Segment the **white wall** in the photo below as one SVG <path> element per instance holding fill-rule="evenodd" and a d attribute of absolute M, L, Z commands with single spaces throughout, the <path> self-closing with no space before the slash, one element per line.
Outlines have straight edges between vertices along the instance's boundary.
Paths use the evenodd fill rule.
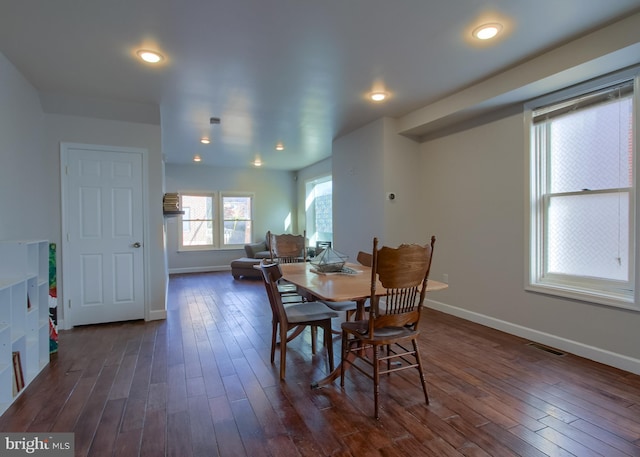
<path fill-rule="evenodd" d="M 60 143 L 65 142 L 140 148 L 148 150 L 148 175 L 147 204 L 149 217 L 145 222 L 148 237 L 145 241 L 145 255 L 147 259 L 147 301 L 149 305 L 148 319 L 161 319 L 166 317 L 166 294 L 167 280 L 163 244 L 162 190 L 163 186 L 161 137 L 159 126 L 146 124 L 105 120 L 54 114 L 46 114 L 46 154 L 56 162 L 50 171 L 55 177 L 55 190 L 56 200 L 54 206 L 57 217 L 56 229 L 57 233 L 56 239 L 60 240 L 60 178 L 59 173 Z M 64 300 L 64 290 L 58 300 Z M 58 278 L 61 285 L 62 278 Z"/>
<path fill-rule="evenodd" d="M 162 246 L 162 181 L 160 132 L 158 126 L 134 123 L 118 122 L 49 114 L 44 114 L 36 91 L 4 56 L 0 53 L 0 205 L 3 215 L 0 219 L 0 239 L 45 239 L 58 244 L 58 266 L 61 258 L 60 169 L 60 142 L 75 142 L 121 146 L 141 147 L 149 150 L 149 202 L 148 239 L 149 255 L 148 288 L 149 318 L 163 318 L 165 314 L 166 286 L 166 271 Z M 57 268 L 59 304 L 63 299 L 61 268 Z M 59 320 L 64 318 L 63 307 L 58 306 Z"/>
<path fill-rule="evenodd" d="M 420 155 L 420 145 L 412 140 L 397 134 L 397 121 L 390 118 L 382 118 L 336 140 L 333 145 L 334 241 L 337 249 L 349 255 L 350 260 L 354 261 L 359 251 L 371 252 L 373 238 L 377 237 L 380 245 L 397 246 L 403 243 L 428 243 L 432 234 L 420 223 L 422 214 L 429 211 L 418 197 L 424 179 L 417 165 Z M 392 191 L 397 197 L 390 201 L 386 195 Z"/>
<path fill-rule="evenodd" d="M 373 236 L 384 239 L 385 221 L 384 205 L 385 201 L 384 184 L 384 158 L 383 125 L 384 121 L 380 119 L 334 141 L 332 155 L 334 248 L 348 256 L 350 261 L 355 261 L 358 251 L 371 251 Z"/>
<path fill-rule="evenodd" d="M 36 91 L 0 52 L 0 209 L 3 213 L 0 217 L 0 240 L 21 239 L 44 239 L 54 242 L 59 242 L 59 215 L 55 209 L 57 202 L 56 176 L 59 172 L 57 166 L 57 159 L 46 151 L 44 145 L 45 118 Z"/>
<path fill-rule="evenodd" d="M 397 121 L 390 118 L 385 118 L 382 125 L 383 133 L 383 142 L 384 172 L 383 181 L 384 199 L 377 203 L 384 206 L 384 232 L 379 235 L 387 246 L 397 246 L 404 243 L 428 244 L 432 234 L 426 231 L 423 225 L 419 221 L 423 213 L 428 213 L 429 209 L 418 196 L 424 180 L 417 165 L 419 158 L 419 143 L 397 134 Z M 395 199 L 389 200 L 387 196 L 391 192 L 395 194 Z"/>
<path fill-rule="evenodd" d="M 527 210 L 525 188 L 525 162 L 527 154 L 523 113 L 509 117 L 422 144 L 419 168 L 424 181 L 419 199 L 427 210 L 422 212 L 421 223 L 424 229 L 437 235 L 437 240 L 431 278 L 441 280 L 444 273 L 448 274 L 450 286 L 448 290 L 432 294 L 430 305 L 447 312 L 580 355 L 631 371 L 640 372 L 640 313 L 543 295 L 524 291 L 525 267 L 525 214 Z"/>
<path fill-rule="evenodd" d="M 333 153 L 334 211 L 334 235 L 338 248 L 354 258 L 358 250 L 371 250 L 371 237 L 378 236 L 383 244 L 396 245 L 402 242 L 426 242 L 433 233 L 437 238 L 432 268 L 431 279 L 442 280 L 447 273 L 450 288 L 428 295 L 428 306 L 535 341 L 633 372 L 640 373 L 640 313 L 556 298 L 524 291 L 525 263 L 525 166 L 526 150 L 523 112 L 417 145 L 406 138 L 394 138 L 394 120 L 379 120 L 336 140 Z M 387 191 L 398 192 L 398 206 L 384 200 Z M 412 196 L 405 203 L 405 193 Z"/>
<path fill-rule="evenodd" d="M 166 192 L 213 191 L 233 191 L 254 193 L 254 241 L 264 240 L 267 231 L 270 230 L 275 233 L 299 233 L 296 218 L 297 213 L 296 184 L 294 172 L 259 169 L 220 168 L 199 164 L 187 165 L 165 164 Z M 168 260 L 169 271 L 173 273 L 183 272 L 229 270 L 231 260 L 244 256 L 244 249 L 222 250 L 191 252 L 178 252 L 178 242 L 179 218 L 166 218 L 166 224 Z"/>

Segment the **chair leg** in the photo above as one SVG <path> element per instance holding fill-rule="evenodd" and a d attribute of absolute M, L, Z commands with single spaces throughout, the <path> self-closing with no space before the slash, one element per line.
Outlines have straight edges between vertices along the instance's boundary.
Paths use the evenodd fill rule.
<path fill-rule="evenodd" d="M 348 338 L 347 334 L 343 329 L 342 333 L 341 350 L 341 359 L 340 364 L 341 368 L 340 373 L 340 383 L 341 387 L 344 387 L 344 380 L 346 368 L 348 348 Z"/>
<path fill-rule="evenodd" d="M 312 354 L 315 355 L 317 351 L 317 326 L 313 325 L 311 327 L 311 336 Z"/>
<path fill-rule="evenodd" d="M 278 323 L 274 320 L 272 322 L 272 331 L 271 352 L 271 364 L 273 364 L 275 359 L 275 350 L 276 346 L 277 336 Z"/>
<path fill-rule="evenodd" d="M 287 338 L 287 342 L 291 341 L 301 334 L 304 330 L 307 327 L 304 325 L 299 325 L 297 326 L 296 326 L 294 331 L 289 334 Z"/>
<path fill-rule="evenodd" d="M 427 389 L 427 385 L 426 380 L 424 373 L 420 355 L 418 347 L 417 340 L 413 339 L 412 342 L 418 367 L 417 368 L 419 372 L 421 382 L 425 398 L 425 401 L 428 406 L 429 400 Z"/>
<path fill-rule="evenodd" d="M 287 331 L 285 326 L 281 325 L 280 328 L 280 379 L 283 380 L 285 379 L 286 361 Z"/>
<path fill-rule="evenodd" d="M 390 359 L 391 353 L 391 345 L 389 344 L 390 345 L 386 345 L 387 366 L 387 376 L 390 376 L 391 362 L 391 357 Z"/>
<path fill-rule="evenodd" d="M 374 345 L 373 350 L 373 370 L 374 392 L 374 404 L 375 418 L 379 421 L 379 395 L 380 373 L 378 355 L 379 347 Z"/>

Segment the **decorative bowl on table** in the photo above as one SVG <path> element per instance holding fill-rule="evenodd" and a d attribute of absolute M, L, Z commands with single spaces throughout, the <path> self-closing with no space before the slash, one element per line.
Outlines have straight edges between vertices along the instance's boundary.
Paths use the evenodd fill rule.
<path fill-rule="evenodd" d="M 323 273 L 336 272 L 340 272 L 343 268 L 348 257 L 348 256 L 341 253 L 331 248 L 326 248 L 316 257 L 310 263 L 317 271 Z"/>

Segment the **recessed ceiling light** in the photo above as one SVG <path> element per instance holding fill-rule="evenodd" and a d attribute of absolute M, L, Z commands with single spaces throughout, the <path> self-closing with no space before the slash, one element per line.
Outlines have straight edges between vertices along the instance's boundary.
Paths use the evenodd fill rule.
<path fill-rule="evenodd" d="M 148 63 L 157 63 L 163 60 L 164 58 L 162 55 L 154 51 L 146 50 L 140 50 L 136 52 L 139 57 L 139 58 Z"/>
<path fill-rule="evenodd" d="M 277 151 L 281 151 L 284 150 L 284 145 L 282 143 L 278 143 L 275 147 L 275 148 Z"/>
<path fill-rule="evenodd" d="M 195 156 L 194 154 L 193 161 L 196 162 L 200 162 L 202 161 L 201 156 L 196 154 Z"/>
<path fill-rule="evenodd" d="M 201 138 L 200 142 L 203 144 L 210 144 L 210 139 L 206 137 L 202 137 L 204 138 Z"/>
<path fill-rule="evenodd" d="M 387 95 L 385 92 L 377 91 L 376 92 L 372 92 L 370 95 L 370 99 L 377 102 L 382 101 L 386 99 Z"/>
<path fill-rule="evenodd" d="M 498 23 L 487 23 L 489 24 L 484 24 L 476 28 L 472 33 L 475 38 L 482 40 L 487 40 L 495 37 L 502 29 L 502 25 Z"/>

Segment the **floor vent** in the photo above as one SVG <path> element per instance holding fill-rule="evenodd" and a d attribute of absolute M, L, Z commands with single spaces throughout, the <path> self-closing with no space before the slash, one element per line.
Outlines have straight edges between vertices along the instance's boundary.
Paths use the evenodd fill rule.
<path fill-rule="evenodd" d="M 561 351 L 541 344 L 533 342 L 529 342 L 531 343 L 527 343 L 527 345 L 535 348 L 541 350 L 545 351 L 554 355 L 561 356 L 563 356 L 567 354 Z"/>

